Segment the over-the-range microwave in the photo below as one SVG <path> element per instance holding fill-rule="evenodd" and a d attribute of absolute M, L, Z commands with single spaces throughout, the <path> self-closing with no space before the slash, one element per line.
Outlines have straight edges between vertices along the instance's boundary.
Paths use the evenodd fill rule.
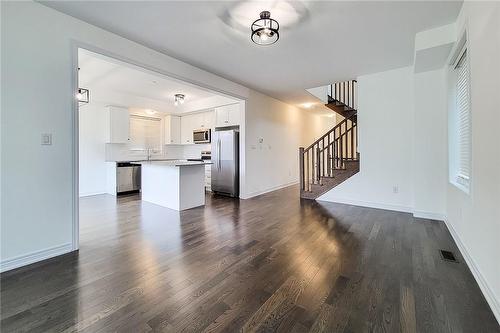
<path fill-rule="evenodd" d="M 193 130 L 193 141 L 196 145 L 197 144 L 211 143 L 211 129 L 196 129 L 198 130 Z"/>

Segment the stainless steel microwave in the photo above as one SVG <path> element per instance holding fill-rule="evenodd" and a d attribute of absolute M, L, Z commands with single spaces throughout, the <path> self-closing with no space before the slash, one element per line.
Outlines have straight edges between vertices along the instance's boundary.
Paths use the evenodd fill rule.
<path fill-rule="evenodd" d="M 196 145 L 197 144 L 211 143 L 211 129 L 200 129 L 198 130 L 193 130 L 193 141 Z"/>

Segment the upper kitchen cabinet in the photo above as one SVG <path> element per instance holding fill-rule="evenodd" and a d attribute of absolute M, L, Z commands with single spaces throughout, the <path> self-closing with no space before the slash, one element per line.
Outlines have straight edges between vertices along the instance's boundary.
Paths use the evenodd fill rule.
<path fill-rule="evenodd" d="M 106 109 L 106 113 L 107 129 L 108 127 L 106 142 L 109 143 L 128 143 L 130 140 L 130 116 L 128 108 L 109 106 Z"/>
<path fill-rule="evenodd" d="M 197 113 L 187 116 L 191 118 L 193 129 L 203 129 L 207 128 L 208 129 L 213 127 L 214 126 L 213 115 L 214 111 L 209 111 L 205 112 Z"/>
<path fill-rule="evenodd" d="M 203 124 L 202 128 L 211 128 L 215 127 L 214 117 L 214 113 L 213 111 L 210 111 L 202 113 L 203 117 Z"/>
<path fill-rule="evenodd" d="M 181 129 L 181 144 L 192 144 L 193 142 L 193 130 L 195 127 L 196 122 L 196 118 L 195 115 L 184 115 L 186 116 L 182 116 L 180 121 L 181 125 L 180 127 Z"/>
<path fill-rule="evenodd" d="M 164 118 L 164 131 L 165 137 L 164 135 L 165 144 L 181 144 L 181 117 L 178 116 L 168 115 Z"/>
<path fill-rule="evenodd" d="M 233 104 L 229 105 L 223 106 L 215 108 L 216 127 L 236 126 L 240 124 L 240 109 L 239 104 Z"/>

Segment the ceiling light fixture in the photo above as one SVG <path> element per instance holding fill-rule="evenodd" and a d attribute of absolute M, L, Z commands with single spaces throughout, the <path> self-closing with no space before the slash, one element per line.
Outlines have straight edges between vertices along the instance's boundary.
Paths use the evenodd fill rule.
<path fill-rule="evenodd" d="M 76 99 L 77 99 L 79 103 L 89 103 L 89 90 L 87 89 L 82 88 L 78 88 L 78 92 L 76 94 Z"/>
<path fill-rule="evenodd" d="M 174 97 L 174 105 L 177 106 L 180 104 L 183 104 L 185 99 L 185 95 L 183 94 L 175 94 Z"/>
<path fill-rule="evenodd" d="M 262 11 L 260 14 L 260 18 L 253 22 L 251 28 L 252 31 L 251 38 L 253 42 L 259 45 L 269 45 L 273 44 L 277 42 L 279 38 L 279 23 L 275 20 L 270 18 L 271 15 L 269 11 Z"/>

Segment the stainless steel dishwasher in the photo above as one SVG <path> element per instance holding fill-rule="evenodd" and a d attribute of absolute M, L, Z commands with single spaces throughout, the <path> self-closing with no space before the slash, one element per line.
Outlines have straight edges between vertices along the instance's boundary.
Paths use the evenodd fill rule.
<path fill-rule="evenodd" d="M 118 162 L 117 165 L 116 180 L 117 194 L 127 193 L 125 192 L 139 191 L 141 188 L 141 166 L 132 164 L 129 162 Z"/>

